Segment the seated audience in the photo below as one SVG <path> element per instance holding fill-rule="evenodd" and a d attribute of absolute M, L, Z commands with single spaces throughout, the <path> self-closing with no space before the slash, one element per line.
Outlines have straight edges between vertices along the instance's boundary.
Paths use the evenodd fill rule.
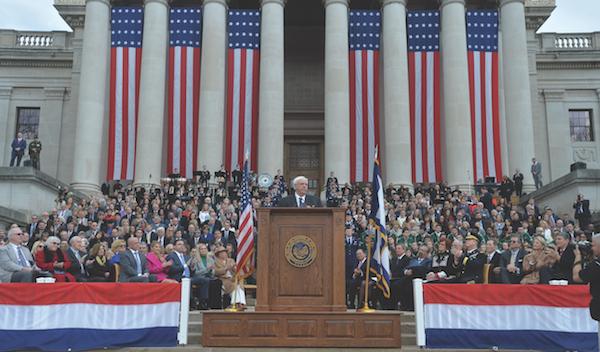
<path fill-rule="evenodd" d="M 106 255 L 106 247 L 101 243 L 96 243 L 90 250 L 88 255 L 85 261 L 85 265 L 86 269 L 89 274 L 89 278 L 88 281 L 95 282 L 106 282 L 110 281 L 111 271 L 111 265 L 110 265 Z"/>
<path fill-rule="evenodd" d="M 45 271 L 50 272 L 57 282 L 75 282 L 76 278 L 68 271 L 71 268 L 72 264 L 65 252 L 59 248 L 60 244 L 59 238 L 51 235 L 46 241 L 44 248 L 36 254 L 35 262 L 39 268 Z"/>

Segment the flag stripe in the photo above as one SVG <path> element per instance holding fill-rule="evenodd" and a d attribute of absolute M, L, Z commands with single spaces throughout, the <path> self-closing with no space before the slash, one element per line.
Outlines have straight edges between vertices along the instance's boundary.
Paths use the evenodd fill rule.
<path fill-rule="evenodd" d="M 408 16 L 408 40 L 409 88 L 411 139 L 411 161 L 413 182 L 420 183 L 438 182 L 442 180 L 441 148 L 440 129 L 441 124 L 440 111 L 440 97 L 439 86 L 441 77 L 440 73 L 439 44 L 439 11 L 409 11 Z"/>
<path fill-rule="evenodd" d="M 494 10 L 467 11 L 467 37 L 470 95 L 474 181 L 483 180 L 488 176 L 493 177 L 499 182 L 502 176 L 502 165 L 500 149 L 499 111 L 498 96 L 498 63 L 497 59 L 498 39 L 498 13 Z"/>
<path fill-rule="evenodd" d="M 189 7 L 177 8 L 170 9 L 169 42 L 169 66 L 168 123 L 169 129 L 167 174 L 176 173 L 185 178 L 193 178 L 193 172 L 197 169 L 196 164 L 198 143 L 197 139 L 199 114 L 199 97 L 201 22 L 201 12 L 200 8 Z"/>
<path fill-rule="evenodd" d="M 371 166 L 374 161 L 373 157 L 375 149 L 379 144 L 379 91 L 378 87 L 379 81 L 379 51 L 380 15 L 379 11 L 352 10 L 349 17 L 349 37 L 350 121 L 350 178 L 352 182 L 365 182 L 370 181 L 373 175 Z"/>
<path fill-rule="evenodd" d="M 225 163 L 226 170 L 230 171 L 241 168 L 244 162 L 245 152 L 249 152 L 250 167 L 256 170 L 257 160 L 258 120 L 259 54 L 260 12 L 253 10 L 238 10 L 229 10 L 229 22 L 228 26 L 229 38 L 227 82 L 227 105 Z"/>
<path fill-rule="evenodd" d="M 111 56 L 110 61 L 109 124 L 107 180 L 131 180 L 134 176 L 139 91 L 139 72 L 141 65 L 141 44 L 143 21 L 143 9 L 139 7 L 113 7 L 111 14 Z"/>

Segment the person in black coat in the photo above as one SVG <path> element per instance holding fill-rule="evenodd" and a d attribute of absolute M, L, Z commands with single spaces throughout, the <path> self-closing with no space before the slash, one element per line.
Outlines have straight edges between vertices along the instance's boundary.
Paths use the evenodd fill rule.
<path fill-rule="evenodd" d="M 574 210 L 575 212 L 574 217 L 578 220 L 580 229 L 585 230 L 591 222 L 591 213 L 589 208 L 590 204 L 589 200 L 585 199 L 583 195 L 581 194 L 577 196 L 577 201 L 573 205 Z"/>
<path fill-rule="evenodd" d="M 396 309 L 400 300 L 401 294 L 401 287 L 402 279 L 405 275 L 404 273 L 410 262 L 410 257 L 405 253 L 406 249 L 404 244 L 397 244 L 395 248 L 396 256 L 390 260 L 391 283 L 390 284 L 391 295 L 389 300 L 387 302 L 387 309 Z"/>
<path fill-rule="evenodd" d="M 485 252 L 486 259 L 485 264 L 489 264 L 488 273 L 488 283 L 501 283 L 500 276 L 499 276 L 502 257 L 500 253 L 497 250 L 497 241 L 491 239 L 486 242 L 486 254 Z"/>
<path fill-rule="evenodd" d="M 87 273 L 85 268 L 85 264 L 83 260 L 84 255 L 83 252 L 84 246 L 82 238 L 78 236 L 74 236 L 69 240 L 70 248 L 66 251 L 68 258 L 72 263 L 70 267 L 67 271 L 75 277 L 78 282 L 82 282 L 87 281 Z"/>
<path fill-rule="evenodd" d="M 556 262 L 553 268 L 553 273 L 552 278 L 556 280 L 568 280 L 569 284 L 573 284 L 573 268 L 575 260 L 574 246 L 570 242 L 571 239 L 569 234 L 565 232 L 562 232 L 556 236 L 555 241 L 560 260 Z"/>
<path fill-rule="evenodd" d="M 347 290 L 349 297 L 351 307 L 354 303 L 358 293 L 358 307 L 362 307 L 364 304 L 364 293 L 365 279 L 369 276 L 369 282 L 376 282 L 371 280 L 377 276 L 371 271 L 367 272 L 367 255 L 363 249 L 358 249 L 356 252 L 357 263 L 355 268 L 353 269 L 352 278 L 347 284 Z M 372 258 L 370 264 L 371 268 L 375 268 L 375 263 Z M 372 297 L 371 283 L 370 286 L 369 296 Z"/>
<path fill-rule="evenodd" d="M 486 259 L 485 255 L 479 252 L 479 248 L 478 244 L 479 238 L 472 234 L 466 235 L 465 242 L 466 252 L 464 256 L 460 257 L 459 262 L 454 264 L 458 264 L 457 276 L 456 277 L 455 282 L 462 283 L 482 283 L 483 281 L 482 274 L 483 276 L 483 269 Z"/>
<path fill-rule="evenodd" d="M 11 147 L 12 149 L 11 154 L 10 167 L 14 167 L 16 159 L 16 167 L 20 166 L 21 161 L 25 151 L 27 144 L 21 132 L 18 132 L 16 138 L 12 140 Z"/>
<path fill-rule="evenodd" d="M 346 302 L 348 309 L 354 309 L 355 307 L 354 300 L 349 298 L 350 290 L 350 285 L 353 279 L 353 271 L 357 264 L 356 252 L 359 248 L 359 244 L 358 240 L 354 235 L 352 228 L 346 227 L 345 232 L 345 269 L 346 295 Z"/>
<path fill-rule="evenodd" d="M 519 198 L 522 194 L 524 176 L 523 175 L 517 168 L 513 176 L 514 187 L 516 194 Z"/>
<path fill-rule="evenodd" d="M 502 254 L 501 264 L 499 273 L 503 284 L 519 284 L 523 276 L 523 259 L 527 253 L 522 247 L 522 243 L 520 237 L 517 235 L 513 235 L 510 240 L 509 249 Z"/>
<path fill-rule="evenodd" d="M 489 191 L 487 187 L 482 187 L 481 192 L 480 202 L 483 203 L 484 207 L 490 212 L 494 209 L 494 207 L 492 203 L 492 196 Z"/>
<path fill-rule="evenodd" d="M 279 207 L 297 207 L 301 208 L 308 207 L 322 207 L 320 199 L 318 197 L 307 194 L 308 186 L 308 179 L 303 176 L 298 176 L 293 181 L 295 193 L 280 200 L 278 204 Z"/>

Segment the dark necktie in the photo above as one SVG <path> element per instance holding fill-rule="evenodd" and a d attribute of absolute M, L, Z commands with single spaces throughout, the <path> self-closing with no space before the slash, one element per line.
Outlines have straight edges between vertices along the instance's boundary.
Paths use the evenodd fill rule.
<path fill-rule="evenodd" d="M 305 206 L 305 202 L 303 197 L 300 197 L 299 200 L 299 206 L 300 208 L 304 208 Z"/>

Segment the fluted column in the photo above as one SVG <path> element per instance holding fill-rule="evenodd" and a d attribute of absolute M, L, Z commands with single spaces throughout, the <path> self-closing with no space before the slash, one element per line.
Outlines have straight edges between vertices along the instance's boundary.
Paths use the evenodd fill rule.
<path fill-rule="evenodd" d="M 77 113 L 77 123 L 75 135 L 75 143 L 74 164 L 72 188 L 88 193 L 100 193 L 102 149 L 103 143 L 103 126 L 105 118 L 105 109 L 107 92 L 110 34 L 109 30 L 110 12 L 110 0 L 87 0 L 86 5 L 80 80 Z"/>
<path fill-rule="evenodd" d="M 500 0 L 500 30 L 502 34 L 502 52 L 504 80 L 504 88 L 508 150 L 508 158 L 510 173 L 519 168 L 525 176 L 525 189 L 533 190 L 533 180 L 531 175 L 528 171 L 531 163 L 531 158 L 535 156 L 533 133 L 532 110 L 530 88 L 527 43 L 524 6 L 524 0 Z"/>
<path fill-rule="evenodd" d="M 325 29 L 325 139 L 325 173 L 333 171 L 341 184 L 349 181 L 350 144 L 349 129 L 349 69 L 348 46 L 348 0 L 324 0 L 326 18 Z"/>
<path fill-rule="evenodd" d="M 225 104 L 225 83 L 226 47 L 227 43 L 226 34 L 227 2 L 223 0 L 204 0 L 201 62 L 199 126 L 198 165 L 206 165 L 209 170 L 219 170 L 223 160 Z"/>
<path fill-rule="evenodd" d="M 258 158 L 258 172 L 275 175 L 278 169 L 283 169 L 284 121 L 284 10 L 285 0 L 262 0 L 261 29 L 261 37 L 260 80 Z"/>
<path fill-rule="evenodd" d="M 148 184 L 159 185 L 162 169 L 163 131 L 164 127 L 167 57 L 168 33 L 168 0 L 145 0 L 143 42 L 140 79 L 140 100 L 136 146 L 135 176 L 134 184 Z"/>
<path fill-rule="evenodd" d="M 441 38 L 440 42 L 441 48 L 443 119 L 442 125 L 443 143 L 443 167 L 446 181 L 452 186 L 458 186 L 464 189 L 468 189 L 474 183 L 472 153 L 469 92 L 467 49 L 465 14 L 465 0 L 441 0 Z"/>
<path fill-rule="evenodd" d="M 407 51 L 406 20 L 406 10 L 407 0 L 382 0 L 383 24 L 383 63 L 385 146 L 383 150 L 386 179 L 386 183 L 412 185 L 410 130 L 410 122 Z"/>

